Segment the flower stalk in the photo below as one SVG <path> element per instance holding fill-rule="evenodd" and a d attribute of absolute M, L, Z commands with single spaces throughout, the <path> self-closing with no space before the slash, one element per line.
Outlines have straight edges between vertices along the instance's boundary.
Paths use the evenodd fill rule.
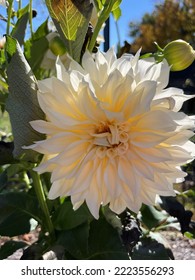
<path fill-rule="evenodd" d="M 115 1 L 113 0 L 109 1 L 106 1 L 109 3 L 106 3 L 98 19 L 98 21 L 96 25 L 91 39 L 89 44 L 88 49 L 91 53 L 92 52 L 94 47 L 95 47 L 96 41 L 103 24 L 105 23 L 109 16 L 115 3 Z"/>
<path fill-rule="evenodd" d="M 55 238 L 55 234 L 53 224 L 51 220 L 50 214 L 47 205 L 45 195 L 43 189 L 42 183 L 40 177 L 37 172 L 36 172 L 32 170 L 30 172 L 31 177 L 33 181 L 33 185 L 35 189 L 36 194 L 41 208 L 44 214 L 45 219 L 44 224 L 45 222 L 45 227 L 49 233 L 49 237 L 50 235 L 51 239 L 53 239 Z"/>
<path fill-rule="evenodd" d="M 18 3 L 18 9 L 19 11 L 22 7 L 22 0 L 19 0 Z"/>
<path fill-rule="evenodd" d="M 30 0 L 29 7 L 29 19 L 30 27 L 31 37 L 33 37 L 33 32 L 32 19 L 33 15 L 32 6 L 32 0 Z"/>
<path fill-rule="evenodd" d="M 12 15 L 13 1 L 9 1 L 9 6 L 8 4 L 7 11 L 8 17 L 7 21 L 6 34 L 9 35 L 10 33 L 11 19 Z"/>

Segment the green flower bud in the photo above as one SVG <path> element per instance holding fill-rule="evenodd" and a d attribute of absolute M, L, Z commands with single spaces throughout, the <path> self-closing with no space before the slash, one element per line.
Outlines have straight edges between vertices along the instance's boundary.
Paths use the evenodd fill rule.
<path fill-rule="evenodd" d="M 163 50 L 164 57 L 167 61 L 168 63 L 171 67 L 171 71 L 180 71 L 185 69 L 192 64 L 195 58 L 195 52 L 191 46 L 190 45 L 190 44 L 183 40 L 176 40 L 167 44 Z"/>
<path fill-rule="evenodd" d="M 62 41 L 59 36 L 57 36 L 53 38 L 49 43 L 49 49 L 51 50 L 53 54 L 57 56 L 59 55 L 59 56 L 63 55 L 66 51 L 64 43 Z"/>

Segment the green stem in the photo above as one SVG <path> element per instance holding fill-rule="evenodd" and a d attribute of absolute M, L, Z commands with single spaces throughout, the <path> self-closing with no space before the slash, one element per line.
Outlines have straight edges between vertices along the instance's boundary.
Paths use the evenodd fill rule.
<path fill-rule="evenodd" d="M 23 180 L 25 183 L 28 190 L 30 187 L 30 181 L 28 176 L 25 170 L 23 173 Z"/>
<path fill-rule="evenodd" d="M 36 194 L 41 208 L 43 212 L 45 217 L 44 218 L 45 226 L 50 235 L 51 239 L 54 239 L 55 237 L 54 228 L 51 219 L 49 211 L 47 205 L 45 195 L 43 189 L 42 183 L 40 177 L 37 172 L 31 170 L 30 173 L 31 177 L 33 181 L 33 185 L 35 189 Z"/>
<path fill-rule="evenodd" d="M 105 23 L 109 16 L 112 10 L 113 6 L 115 2 L 115 1 L 110 0 L 112 1 L 107 2 L 109 3 L 105 5 L 98 19 L 98 21 L 96 25 L 91 39 L 89 44 L 88 49 L 91 53 L 92 52 L 94 47 L 95 47 L 96 41 L 97 38 L 101 29 L 103 24 Z"/>
<path fill-rule="evenodd" d="M 163 52 L 163 49 L 159 46 L 157 42 L 155 41 L 154 43 L 156 46 L 158 50 L 158 51 Z"/>
<path fill-rule="evenodd" d="M 116 30 L 118 39 L 118 48 L 121 49 L 121 40 L 119 28 L 118 23 L 119 22 L 115 21 Z"/>
<path fill-rule="evenodd" d="M 18 5 L 18 10 L 20 10 L 22 6 L 22 0 L 19 0 Z"/>
<path fill-rule="evenodd" d="M 31 37 L 33 37 L 33 30 L 32 19 L 33 15 L 32 6 L 32 0 L 30 0 L 29 7 L 29 19 L 30 27 Z"/>
<path fill-rule="evenodd" d="M 9 35 L 10 33 L 11 20 L 12 14 L 13 1 L 9 2 L 9 5 L 7 9 L 8 18 L 7 21 L 6 34 Z"/>

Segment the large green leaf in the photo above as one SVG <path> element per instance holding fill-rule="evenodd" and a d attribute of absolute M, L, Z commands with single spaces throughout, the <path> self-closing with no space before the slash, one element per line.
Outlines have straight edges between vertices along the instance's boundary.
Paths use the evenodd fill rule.
<path fill-rule="evenodd" d="M 13 29 L 11 34 L 12 36 L 13 37 L 18 40 L 18 41 L 21 46 L 24 42 L 24 39 L 26 31 L 27 24 L 29 19 L 29 5 L 26 6 L 26 7 L 20 10 L 20 16 L 14 28 Z"/>
<path fill-rule="evenodd" d="M 8 164 L 13 163 L 17 162 L 15 161 L 17 160 L 13 158 L 13 151 L 14 147 L 13 142 L 8 142 L 0 141 L 0 165 Z"/>
<path fill-rule="evenodd" d="M 27 194 L 28 193 L 18 193 L 13 192 L 9 193 L 1 193 L 0 196 L 0 235 L 13 236 L 23 234 L 29 232 L 31 228 L 30 219 L 32 218 L 40 222 L 41 222 L 41 212 L 39 207 L 37 207 L 37 201 L 35 197 Z"/>
<path fill-rule="evenodd" d="M 57 230 L 68 230 L 76 227 L 82 224 L 92 220 L 93 218 L 88 209 L 86 205 L 84 203 L 78 210 L 74 211 L 73 208 L 72 203 L 69 201 L 65 200 L 61 206 L 57 209 L 53 217 L 53 219 L 54 225 Z"/>
<path fill-rule="evenodd" d="M 61 232 L 56 243 L 63 246 L 68 254 L 67 258 L 73 259 L 77 259 L 81 260 L 82 259 L 86 259 L 86 258 L 88 254 L 88 245 L 89 229 L 89 225 L 88 223 L 84 223 L 73 229 Z"/>
<path fill-rule="evenodd" d="M 37 71 L 40 66 L 46 51 L 48 50 L 48 41 L 45 36 L 41 38 L 36 40 L 32 40 L 32 39 L 26 42 L 26 50 L 29 49 L 30 53 L 29 51 L 28 61 L 30 65 L 31 66 L 33 71 Z"/>
<path fill-rule="evenodd" d="M 192 211 L 188 210 L 185 210 L 184 206 L 178 201 L 176 197 L 161 197 L 161 201 L 160 205 L 162 209 L 163 209 L 170 215 L 177 218 L 180 224 L 181 228 L 181 232 L 184 233 L 190 230 L 190 225 L 191 219 L 193 215 Z"/>
<path fill-rule="evenodd" d="M 46 0 L 46 4 L 51 16 L 62 39 L 68 52 L 76 61 L 80 61 L 82 47 L 84 42 L 88 27 L 89 22 L 91 15 L 93 6 L 90 2 L 90 0 Z"/>
<path fill-rule="evenodd" d="M 100 217 L 100 219 L 96 221 L 97 220 L 93 221 L 90 225 L 89 240 L 89 253 L 87 258 L 93 260 L 128 260 L 129 258 L 126 250 L 122 243 L 117 231 L 104 219 Z"/>
<path fill-rule="evenodd" d="M 33 72 L 35 72 L 40 66 L 46 51 L 48 50 L 48 48 L 49 44 L 47 39 L 46 36 L 48 33 L 48 20 L 46 20 L 46 21 L 42 23 L 33 35 L 33 38 L 31 38 L 25 42 L 24 48 L 25 50 L 25 55 L 28 61 Z"/>
<path fill-rule="evenodd" d="M 102 217 L 98 220 L 93 220 L 90 224 L 89 222 L 83 223 L 73 229 L 64 231 L 60 233 L 57 240 L 57 244 L 63 246 L 65 250 L 65 254 L 67 259 L 92 260 L 127 260 L 129 259 L 128 254 L 124 246 L 121 241 L 120 237 L 116 229 L 115 229 L 107 222 L 105 218 Z"/>
<path fill-rule="evenodd" d="M 13 154 L 15 158 L 22 157 L 26 160 L 33 162 L 37 162 L 38 154 L 37 152 L 30 150 L 24 150 L 22 146 L 27 146 L 31 144 L 35 141 L 43 139 L 43 135 L 40 134 L 33 130 L 29 122 L 33 120 L 44 119 L 44 115 L 42 111 L 39 106 L 37 98 L 37 83 L 35 78 L 29 66 L 17 41 L 14 39 L 8 36 L 6 46 L 6 52 L 9 62 L 7 71 L 9 88 L 9 93 L 6 104 L 6 107 L 9 113 L 14 139 L 14 149 Z"/>
<path fill-rule="evenodd" d="M 157 227 L 162 221 L 167 219 L 167 215 L 156 209 L 155 207 L 151 206 L 143 205 L 141 209 L 141 222 L 149 229 L 151 229 Z"/>

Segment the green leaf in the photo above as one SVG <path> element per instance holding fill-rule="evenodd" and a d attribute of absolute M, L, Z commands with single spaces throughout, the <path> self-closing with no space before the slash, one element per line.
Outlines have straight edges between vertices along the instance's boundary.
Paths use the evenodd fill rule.
<path fill-rule="evenodd" d="M 3 67 L 2 66 L 5 62 L 5 56 L 4 49 L 0 49 L 0 62 L 1 68 Z M 1 72 L 3 69 L 1 69 L 0 68 L 0 74 Z"/>
<path fill-rule="evenodd" d="M 112 11 L 113 16 L 116 22 L 121 16 L 122 14 L 120 7 L 118 7 Z"/>
<path fill-rule="evenodd" d="M 30 39 L 37 40 L 45 36 L 49 33 L 48 26 L 48 19 L 46 19 L 37 29 L 35 33 L 33 33 L 33 38 Z"/>
<path fill-rule="evenodd" d="M 28 233 L 31 229 L 31 225 L 30 221 L 31 217 L 37 221 L 41 222 L 41 211 L 37 205 L 37 201 L 35 197 L 27 194 L 28 193 L 18 193 L 12 192 L 10 193 L 1 193 L 0 196 L 0 235 L 9 236 L 16 236 L 22 234 Z"/>
<path fill-rule="evenodd" d="M 5 105 L 5 104 L 7 97 L 7 93 L 4 93 L 0 92 L 0 105 Z M 0 86 L 2 86 L 1 81 L 0 82 Z M 7 86 L 5 85 L 4 85 L 5 87 Z M 3 81 L 2 80 L 2 82 L 3 82 Z"/>
<path fill-rule="evenodd" d="M 93 6 L 90 2 L 90 0 L 46 0 L 46 4 L 52 18 L 69 54 L 73 57 L 72 58 L 79 62 L 81 57 L 81 52 L 87 31 L 89 22 L 91 15 Z"/>
<path fill-rule="evenodd" d="M 186 237 L 189 239 L 195 239 L 195 229 L 193 233 L 191 232 L 185 232 L 184 235 Z"/>
<path fill-rule="evenodd" d="M 170 249 L 167 248 L 160 242 L 151 237 L 143 237 L 136 245 L 133 249 L 132 251 L 132 255 L 131 256 L 132 260 L 167 260 L 172 259 L 174 258 L 172 253 Z"/>
<path fill-rule="evenodd" d="M 94 0 L 94 3 L 98 11 L 99 12 L 103 7 L 102 1 L 100 0 Z"/>
<path fill-rule="evenodd" d="M 9 236 L 11 237 L 24 234 L 30 232 L 30 219 L 28 215 L 27 215 L 23 212 L 16 210 L 15 211 L 9 214 L 10 215 L 6 217 L 6 219 L 2 221 L 1 218 L 2 218 L 0 215 L 0 234 L 4 236 Z"/>
<path fill-rule="evenodd" d="M 113 11 L 117 9 L 120 5 L 122 1 L 123 0 L 112 0 L 114 3 L 112 10 Z"/>
<path fill-rule="evenodd" d="M 89 229 L 89 225 L 88 223 L 84 223 L 75 228 L 74 229 L 65 231 L 60 234 L 58 240 L 57 239 L 57 244 L 62 245 L 65 249 L 70 255 L 69 258 L 72 259 L 77 259 L 79 260 L 86 259 L 86 257 L 88 253 L 88 245 Z"/>
<path fill-rule="evenodd" d="M 0 174 L 0 192 L 6 187 L 8 180 L 8 178 L 6 170 L 1 173 Z"/>
<path fill-rule="evenodd" d="M 29 4 L 27 5 L 23 8 L 19 9 L 17 12 L 17 18 L 19 19 L 25 14 L 29 11 Z"/>
<path fill-rule="evenodd" d="M 181 228 L 181 232 L 183 233 L 187 231 L 189 232 L 191 219 L 193 215 L 192 211 L 188 210 L 185 210 L 184 206 L 178 201 L 177 201 L 176 197 L 161 197 L 160 207 L 163 209 L 170 215 L 177 218 L 180 224 Z"/>
<path fill-rule="evenodd" d="M 122 0 L 94 0 L 95 4 L 99 11 L 103 9 L 103 7 L 105 7 L 109 5 L 112 5 L 113 6 L 112 11 L 116 10 L 119 6 L 121 4 Z"/>
<path fill-rule="evenodd" d="M 21 46 L 24 42 L 25 33 L 27 25 L 29 18 L 29 14 L 28 9 L 29 11 L 29 5 L 27 5 L 23 10 L 21 13 L 21 15 L 16 24 L 11 33 L 11 36 L 18 40 L 18 41 Z"/>
<path fill-rule="evenodd" d="M 37 40 L 30 40 L 26 42 L 25 47 L 25 51 L 29 52 L 28 53 L 27 58 L 30 65 L 33 71 L 37 71 L 38 70 L 40 66 L 46 51 L 48 50 L 48 48 L 49 44 L 47 39 L 45 38 L 47 37 L 43 37 Z"/>
<path fill-rule="evenodd" d="M 90 224 L 89 241 L 89 252 L 88 259 L 93 260 L 128 260 L 129 258 L 126 250 L 122 243 L 118 233 L 105 219 L 101 218 L 99 220 L 95 220 Z"/>
<path fill-rule="evenodd" d="M 124 246 L 122 243 L 118 233 L 103 217 L 98 220 L 93 220 L 90 224 L 87 222 L 80 225 L 70 230 L 65 231 L 60 233 L 57 242 L 58 245 L 62 245 L 65 249 L 66 253 L 66 257 L 69 259 L 77 259 L 82 260 L 86 259 L 93 260 L 106 260 L 110 259 L 117 260 L 128 260 L 129 258 Z"/>
<path fill-rule="evenodd" d="M 47 35 L 49 31 L 48 30 L 48 20 L 46 20 L 46 21 L 42 23 L 33 35 L 33 38 L 31 38 L 25 42 L 24 48 L 25 52 L 25 55 L 32 70 L 34 72 L 39 68 L 45 54 L 45 53 L 48 49 L 49 44 L 47 39 L 46 38 Z"/>
<path fill-rule="evenodd" d="M 141 209 L 141 222 L 149 229 L 151 229 L 157 227 L 160 223 L 162 221 L 166 219 L 167 217 L 168 216 L 164 214 L 160 211 L 159 211 L 152 206 L 143 205 L 143 207 Z"/>
<path fill-rule="evenodd" d="M 6 51 L 6 58 L 8 62 L 9 63 L 10 63 L 13 56 L 16 52 L 17 44 L 17 40 L 14 39 L 9 36 L 7 36 L 6 39 L 5 49 Z"/>
<path fill-rule="evenodd" d="M 58 230 L 67 230 L 72 229 L 82 224 L 92 220 L 93 218 L 88 209 L 86 205 L 84 203 L 78 210 L 74 211 L 73 208 L 72 203 L 69 201 L 65 200 L 62 205 L 58 208 L 53 217 L 53 219 L 54 227 Z"/>
<path fill-rule="evenodd" d="M 11 240 L 9 241 L 8 241 L 3 245 L 1 246 L 0 251 L 0 260 L 6 259 L 9 256 L 13 254 L 16 250 L 26 247 L 28 244 L 24 242 L 19 241 L 15 241 Z"/>
<path fill-rule="evenodd" d="M 7 71 L 9 88 L 9 93 L 6 104 L 7 111 L 9 112 L 10 119 L 12 127 L 14 139 L 14 149 L 13 154 L 15 158 L 23 157 L 23 159 L 29 161 L 33 162 L 37 162 L 39 153 L 27 149 L 25 150 L 21 147 L 31 145 L 35 141 L 43 139 L 43 135 L 40 134 L 33 130 L 29 122 L 33 120 L 44 119 L 44 114 L 40 108 L 38 103 L 37 96 L 37 83 L 35 78 L 25 58 L 19 45 L 16 40 L 8 36 L 7 38 L 6 51 L 10 61 L 8 67 Z"/>
<path fill-rule="evenodd" d="M 14 147 L 13 142 L 8 142 L 0 141 L 0 165 L 8 164 L 13 163 L 15 163 L 17 160 L 13 158 L 13 151 Z"/>

